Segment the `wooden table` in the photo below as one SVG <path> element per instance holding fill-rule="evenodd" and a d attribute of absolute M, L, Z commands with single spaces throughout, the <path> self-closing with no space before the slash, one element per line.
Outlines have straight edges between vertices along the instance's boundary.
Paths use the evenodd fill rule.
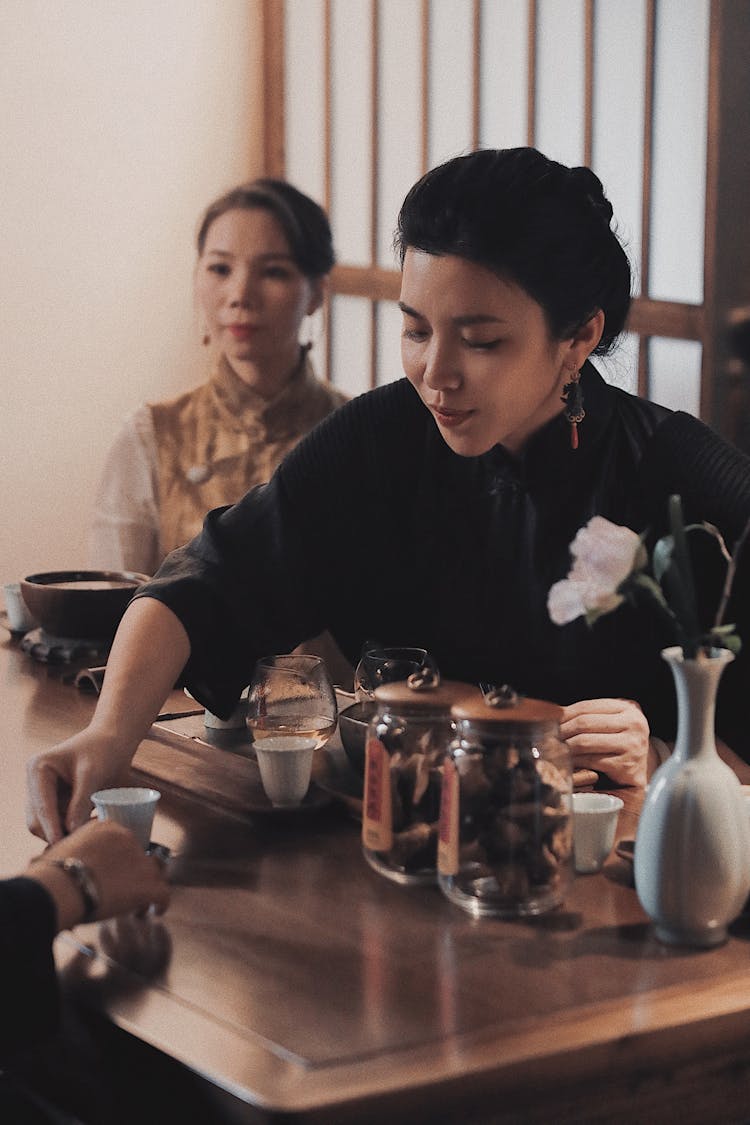
<path fill-rule="evenodd" d="M 192 751 L 233 777 L 234 808 L 221 808 L 221 799 L 164 786 L 153 835 L 172 849 L 173 903 L 143 949 L 118 948 L 118 928 L 89 926 L 58 938 L 57 955 L 68 992 L 80 1007 L 103 1014 L 105 1026 L 116 1029 L 129 1059 L 137 1049 L 170 1091 L 182 1085 L 212 1106 L 209 1122 L 420 1122 L 741 1121 L 750 1113 L 750 923 L 742 916 L 724 947 L 705 952 L 668 948 L 657 942 L 629 882 L 629 867 L 614 856 L 601 874 L 577 878 L 563 909 L 528 921 L 474 920 L 444 900 L 437 889 L 394 886 L 369 869 L 360 855 L 358 824 L 337 804 L 295 816 L 250 816 L 242 810 L 240 772 L 256 766 L 224 750 L 194 745 Z M 0 641 L 0 680 L 3 705 L 1 806 L 3 815 L 2 874 L 12 874 L 40 849 L 24 824 L 24 764 L 29 755 L 85 725 L 94 703 L 56 670 L 33 662 L 13 641 Z M 144 742 L 135 764 L 174 763 L 179 751 L 161 736 Z M 634 835 L 638 802 L 631 799 L 621 816 L 619 835 Z M 186 706 L 178 694 L 169 704 Z"/>

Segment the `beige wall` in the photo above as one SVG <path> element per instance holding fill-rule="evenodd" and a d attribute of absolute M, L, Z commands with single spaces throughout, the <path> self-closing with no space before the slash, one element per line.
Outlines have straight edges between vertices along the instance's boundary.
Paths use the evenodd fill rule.
<path fill-rule="evenodd" d="M 212 196 L 259 170 L 260 43 L 257 2 L 245 0 L 2 0 L 0 7 L 0 351 L 0 469 L 1 583 L 37 570 L 84 565 L 92 499 L 105 453 L 123 417 L 144 399 L 165 397 L 202 379 L 206 363 L 192 301 L 193 237 L 199 213 Z"/>

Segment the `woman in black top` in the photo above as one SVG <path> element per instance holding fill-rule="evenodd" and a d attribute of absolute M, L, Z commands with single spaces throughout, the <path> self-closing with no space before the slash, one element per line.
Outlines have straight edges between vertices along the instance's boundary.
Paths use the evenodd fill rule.
<path fill-rule="evenodd" d="M 366 637 L 429 648 L 444 675 L 469 681 L 509 682 L 519 691 L 564 704 L 562 731 L 577 766 L 593 766 L 619 785 L 645 783 L 651 734 L 667 740 L 674 736 L 673 688 L 658 650 L 673 640 L 649 614 L 621 608 L 589 629 L 580 620 L 559 628 L 548 619 L 547 592 L 568 570 L 570 541 L 593 514 L 656 535 L 663 532 L 669 494 L 681 493 L 688 518 L 710 520 L 733 544 L 750 515 L 750 462 L 697 421 L 607 386 L 588 358 L 609 351 L 624 326 L 630 304 L 630 271 L 600 181 L 588 168 L 566 168 L 530 148 L 478 152 L 449 161 L 418 181 L 403 204 L 396 238 L 402 260 L 403 362 L 407 379 L 364 394 L 318 426 L 283 462 L 270 482 L 232 507 L 210 512 L 200 536 L 172 554 L 127 612 L 113 647 L 105 687 L 90 728 L 31 762 L 29 826 L 52 841 L 88 814 L 88 795 L 125 767 L 178 675 L 213 713 L 229 714 L 259 655 L 287 650 L 326 627 L 352 662 Z M 726 671 L 719 700 L 719 732 L 739 756 L 750 757 L 740 719 L 745 662 L 742 658 Z M 741 567 L 728 620 L 748 624 L 746 581 Z M 56 809 L 60 782 L 74 785 L 64 826 Z M 719 590 L 721 575 L 705 574 L 703 586 Z"/>

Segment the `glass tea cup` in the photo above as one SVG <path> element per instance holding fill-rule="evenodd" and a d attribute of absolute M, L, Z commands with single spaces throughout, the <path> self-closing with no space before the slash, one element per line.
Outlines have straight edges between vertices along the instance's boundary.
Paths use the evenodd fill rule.
<path fill-rule="evenodd" d="M 247 725 L 252 738 L 265 793 L 275 807 L 293 807 L 300 804 L 308 791 L 312 769 L 314 751 L 326 743 L 336 728 L 337 708 L 335 692 L 322 659 L 314 656 L 282 655 L 263 658 L 257 662 L 248 693 L 247 710 Z"/>
<path fill-rule="evenodd" d="M 354 693 L 356 701 L 360 702 L 373 699 L 376 688 L 388 683 L 407 681 L 414 675 L 430 682 L 439 682 L 439 673 L 434 660 L 424 648 L 409 646 L 385 646 L 372 642 L 366 642 L 354 673 Z"/>

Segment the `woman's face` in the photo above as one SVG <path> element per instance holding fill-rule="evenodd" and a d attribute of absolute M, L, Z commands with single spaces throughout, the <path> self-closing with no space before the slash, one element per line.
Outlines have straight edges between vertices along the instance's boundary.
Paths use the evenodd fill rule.
<path fill-rule="evenodd" d="M 211 338 L 221 350 L 236 373 L 265 397 L 271 397 L 278 391 L 296 365 L 299 355 L 299 328 L 304 317 L 320 306 L 324 281 L 307 278 L 295 263 L 286 236 L 274 216 L 265 209 L 231 209 L 217 218 L 209 227 L 196 270 L 196 297 L 202 309 Z"/>
<path fill-rule="evenodd" d="M 404 260 L 400 305 L 403 313 L 402 360 L 405 373 L 432 414 L 442 436 L 453 451 L 464 456 L 479 456 L 499 443 L 516 454 L 533 433 L 564 408 L 560 398 L 564 384 L 582 364 L 589 353 L 579 340 L 557 341 L 551 338 L 543 308 L 518 286 L 465 259 L 453 255 L 439 256 L 408 248 Z"/>

